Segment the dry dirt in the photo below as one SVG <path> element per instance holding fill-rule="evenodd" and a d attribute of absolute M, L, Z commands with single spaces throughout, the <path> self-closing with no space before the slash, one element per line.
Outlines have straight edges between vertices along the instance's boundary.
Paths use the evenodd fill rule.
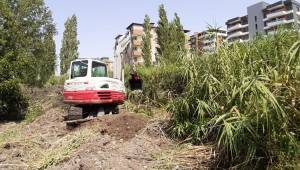
<path fill-rule="evenodd" d="M 122 109 L 120 114 L 116 115 L 105 115 L 74 128 L 67 128 L 62 116 L 66 115 L 66 106 L 62 102 L 60 86 L 46 89 L 35 89 L 27 91 L 32 96 L 31 100 L 37 103 L 41 103 L 45 113 L 31 123 L 21 122 L 5 122 L 0 123 L 0 169 L 105 169 L 190 169 L 197 167 L 207 167 L 214 154 L 210 146 L 202 146 L 198 147 L 178 145 L 166 137 L 161 129 L 161 122 L 165 121 L 156 117 L 147 117 L 140 114 L 132 113 Z"/>

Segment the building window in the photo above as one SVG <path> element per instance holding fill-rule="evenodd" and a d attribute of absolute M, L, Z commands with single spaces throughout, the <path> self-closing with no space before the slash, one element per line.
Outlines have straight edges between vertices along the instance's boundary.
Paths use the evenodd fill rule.
<path fill-rule="evenodd" d="M 256 30 L 258 30 L 258 25 L 256 23 L 255 26 Z"/>
<path fill-rule="evenodd" d="M 257 22 L 257 16 L 255 16 L 255 22 Z"/>
<path fill-rule="evenodd" d="M 297 11 L 300 11 L 299 7 L 297 7 Z"/>

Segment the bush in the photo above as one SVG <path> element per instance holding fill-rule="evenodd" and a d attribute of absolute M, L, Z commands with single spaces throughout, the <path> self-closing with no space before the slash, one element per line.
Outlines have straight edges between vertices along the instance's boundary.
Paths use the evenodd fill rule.
<path fill-rule="evenodd" d="M 217 53 L 201 56 L 185 57 L 179 67 L 185 78 L 179 80 L 186 80 L 185 87 L 182 94 L 169 103 L 168 110 L 173 113 L 169 129 L 173 136 L 197 143 L 213 141 L 219 150 L 219 165 L 226 167 L 232 167 L 241 168 L 246 166 L 258 169 L 265 168 L 269 165 L 285 168 L 300 160 L 299 137 L 300 123 L 299 119 L 300 107 L 299 97 L 300 91 L 300 42 L 294 43 L 300 38 L 297 31 L 291 31 L 279 32 L 275 35 L 266 38 L 260 37 L 248 43 L 230 45 L 220 49 Z M 169 79 L 172 75 L 166 74 L 161 80 Z"/>
<path fill-rule="evenodd" d="M 1 58 L 0 63 L 0 119 L 3 120 L 15 120 L 23 118 L 28 104 L 26 97 L 24 97 L 22 93 L 20 88 L 19 83 L 16 79 L 13 78 L 13 70 L 7 60 Z"/>
<path fill-rule="evenodd" d="M 23 96 L 18 83 L 16 80 L 7 80 L 0 83 L 0 119 L 5 120 L 18 120 L 23 118 L 25 114 L 28 104 L 27 99 Z"/>
<path fill-rule="evenodd" d="M 178 62 L 173 64 L 165 65 L 163 64 L 158 66 L 146 67 L 138 67 L 137 70 L 138 74 L 143 80 L 143 93 L 145 97 L 146 95 L 149 101 L 150 99 L 150 103 L 158 105 L 163 104 L 167 104 L 168 101 L 182 93 L 186 85 L 186 81 L 184 78 L 183 72 L 181 71 L 179 66 L 177 66 Z"/>
<path fill-rule="evenodd" d="M 68 75 L 66 74 L 59 76 L 52 75 L 49 79 L 46 84 L 46 86 L 61 85 L 63 85 L 65 81 L 66 80 L 68 79 Z"/>

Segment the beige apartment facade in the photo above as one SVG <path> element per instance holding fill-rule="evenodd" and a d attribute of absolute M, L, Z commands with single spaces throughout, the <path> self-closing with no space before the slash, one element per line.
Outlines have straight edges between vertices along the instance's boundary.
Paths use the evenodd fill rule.
<path fill-rule="evenodd" d="M 199 54 L 200 53 L 211 53 L 215 51 L 221 46 L 222 46 L 225 41 L 226 41 L 227 35 L 226 31 L 225 30 L 217 29 L 210 29 L 212 30 L 207 30 L 200 32 L 196 32 L 192 35 L 191 35 L 189 40 L 190 48 L 191 51 Z"/>
<path fill-rule="evenodd" d="M 115 45 L 115 53 L 121 53 L 122 55 L 124 64 L 128 64 L 141 65 L 144 63 L 142 48 L 143 48 L 143 43 L 144 29 L 143 24 L 137 23 L 131 23 L 127 28 L 127 29 L 126 33 L 122 35 L 118 35 L 115 39 L 116 41 Z M 152 27 L 151 32 L 151 62 L 154 63 L 157 61 L 157 51 L 158 47 L 156 29 L 155 31 L 154 23 L 151 23 Z M 120 49 L 120 51 L 116 51 L 118 49 Z"/>

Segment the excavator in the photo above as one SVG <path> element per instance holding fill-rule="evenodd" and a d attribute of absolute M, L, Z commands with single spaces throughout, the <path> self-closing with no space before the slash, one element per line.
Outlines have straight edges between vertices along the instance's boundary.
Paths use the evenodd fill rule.
<path fill-rule="evenodd" d="M 119 105 L 123 104 L 125 100 L 125 87 L 123 82 L 117 79 L 111 78 L 108 77 L 107 65 L 99 60 L 93 59 L 77 59 L 71 62 L 69 74 L 69 79 L 65 81 L 63 94 L 64 98 L 64 103 L 70 104 L 70 108 L 68 114 L 65 119 L 67 124 L 70 124 L 82 121 L 85 121 L 97 116 L 100 114 L 108 114 L 110 113 L 115 114 L 119 114 Z"/>
<path fill-rule="evenodd" d="M 70 105 L 68 112 L 68 114 L 65 119 L 67 125 L 77 125 L 80 123 L 88 121 L 100 115 L 111 114 L 119 114 L 119 105 L 124 103 L 126 96 L 125 97 L 126 90 L 124 83 L 123 55 L 124 49 L 130 45 L 130 39 L 125 39 L 125 43 L 121 46 L 115 48 L 115 55 L 114 78 L 109 78 L 108 75 L 107 65 L 99 60 L 95 59 L 86 59 L 88 58 L 77 59 L 71 62 L 68 74 L 69 78 L 65 81 L 63 94 L 64 102 Z M 134 70 L 131 74 L 130 85 L 132 90 L 137 90 L 142 88 L 142 81 Z"/>

